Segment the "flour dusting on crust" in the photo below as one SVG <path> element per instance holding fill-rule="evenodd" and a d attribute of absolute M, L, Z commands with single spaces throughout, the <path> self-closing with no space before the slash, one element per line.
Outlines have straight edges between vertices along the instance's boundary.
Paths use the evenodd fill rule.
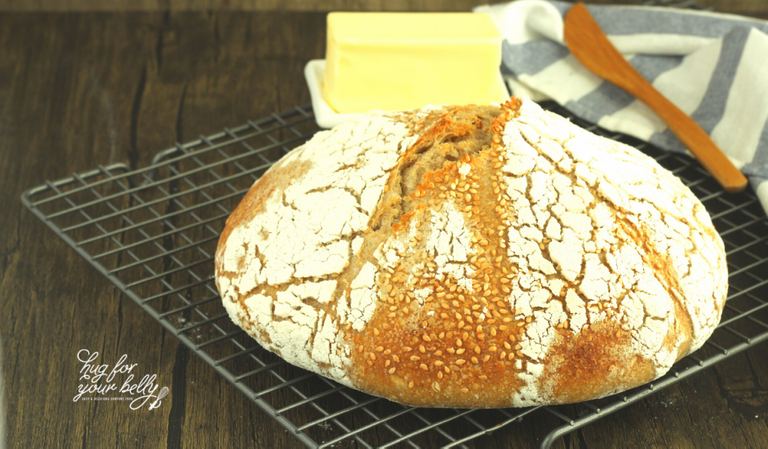
<path fill-rule="evenodd" d="M 262 212 L 233 230 L 226 243 L 216 255 L 220 263 L 217 277 L 225 306 L 234 322 L 247 329 L 264 347 L 278 353 L 289 362 L 325 374 L 347 384 L 345 368 L 349 361 L 349 346 L 343 342 L 344 331 L 340 328 L 339 319 L 353 321 L 355 329 L 361 330 L 375 309 L 373 266 L 367 266 L 353 285 L 351 310 L 341 307 L 338 313 L 328 314 L 324 305 L 334 301 L 336 282 L 332 278 L 343 271 L 362 244 L 362 235 L 382 192 L 388 173 L 408 144 L 409 131 L 405 125 L 382 116 L 372 116 L 361 122 L 349 122 L 332 131 L 319 133 L 310 141 L 284 158 L 272 170 L 309 163 L 312 168 L 303 176 L 290 179 L 284 189 L 275 191 L 265 202 Z M 270 290 L 270 296 L 260 293 L 247 297 L 260 287 Z M 244 308 L 239 301 L 246 296 Z"/>
<path fill-rule="evenodd" d="M 676 177 L 661 168 L 650 158 L 632 148 L 587 132 L 561 117 L 543 110 L 532 102 L 524 102 L 516 118 L 507 123 L 502 137 L 508 154 L 504 172 L 517 179 L 506 189 L 517 215 L 509 224 L 509 256 L 521 270 L 509 300 L 518 312 L 516 318 L 527 322 L 521 350 L 529 359 L 526 370 L 518 375 L 526 382 L 526 388 L 512 398 L 516 406 L 540 404 L 550 400 L 546 382 L 538 381 L 543 372 L 540 365 L 555 342 L 555 329 L 562 327 L 578 335 L 584 329 L 608 319 L 620 323 L 617 336 L 625 333 L 632 338 L 625 352 L 654 361 L 656 378 L 666 372 L 678 357 L 679 339 L 669 345 L 667 335 L 675 331 L 675 303 L 680 302 L 693 323 L 690 351 L 700 347 L 718 323 L 727 284 L 727 269 L 722 254 L 722 243 L 711 235 L 711 222 L 702 207 Z M 569 286 L 564 297 L 552 294 L 546 287 L 555 266 Z M 706 248 L 697 246 L 696 242 L 706 242 Z"/>

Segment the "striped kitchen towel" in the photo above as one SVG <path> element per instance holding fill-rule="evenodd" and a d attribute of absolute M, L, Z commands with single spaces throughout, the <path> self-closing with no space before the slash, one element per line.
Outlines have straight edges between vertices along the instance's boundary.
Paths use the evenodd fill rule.
<path fill-rule="evenodd" d="M 617 48 L 656 88 L 697 122 L 749 179 L 764 208 L 768 213 L 768 22 L 732 15 L 668 8 L 635 6 L 589 6 L 589 10 Z M 572 3 L 538 0 L 520 0 L 515 2 L 475 8 L 475 12 L 489 13 L 503 35 L 502 70 L 513 94 L 527 96 L 535 100 L 553 99 L 577 116 L 609 130 L 626 133 L 670 151 L 687 152 L 681 143 L 648 108 L 621 89 L 596 77 L 575 60 L 563 43 L 563 18 Z"/>

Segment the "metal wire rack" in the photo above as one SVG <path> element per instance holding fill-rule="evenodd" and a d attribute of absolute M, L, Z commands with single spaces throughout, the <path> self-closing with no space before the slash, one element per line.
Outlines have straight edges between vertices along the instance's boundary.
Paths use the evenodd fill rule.
<path fill-rule="evenodd" d="M 567 406 L 488 410 L 426 409 L 407 407 L 357 392 L 322 377 L 294 367 L 266 351 L 231 322 L 219 300 L 213 277 L 213 254 L 225 220 L 254 181 L 282 156 L 310 138 L 317 130 L 310 106 L 300 107 L 162 151 L 147 168 L 133 169 L 124 164 L 105 165 L 27 190 L 22 197 L 24 204 L 61 238 L 165 328 L 308 447 L 327 447 L 351 439 L 364 447 L 423 446 L 467 447 L 481 437 L 505 437 L 531 431 L 515 424 L 530 416 L 549 428 L 540 445 L 548 447 L 561 436 L 641 400 L 662 389 L 768 339 L 768 221 L 754 193 L 726 194 L 699 164 L 687 156 L 663 152 L 626 136 L 614 135 L 572 119 L 583 127 L 642 149 L 682 179 L 704 203 L 726 245 L 730 272 L 730 290 L 722 321 L 705 347 L 677 363 L 669 374 L 645 386 L 609 398 Z M 565 115 L 555 104 L 543 105 Z"/>

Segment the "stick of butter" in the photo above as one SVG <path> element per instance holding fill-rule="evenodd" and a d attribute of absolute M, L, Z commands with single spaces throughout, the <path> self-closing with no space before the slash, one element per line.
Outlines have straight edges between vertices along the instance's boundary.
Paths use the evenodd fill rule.
<path fill-rule="evenodd" d="M 501 35 L 488 15 L 472 13 L 345 13 L 333 12 L 327 18 L 326 69 L 323 78 L 323 94 L 327 103 L 338 113 L 361 113 L 372 109 L 397 110 L 417 108 L 429 104 L 486 104 L 506 101 L 506 90 L 500 82 L 499 69 L 501 61 Z"/>

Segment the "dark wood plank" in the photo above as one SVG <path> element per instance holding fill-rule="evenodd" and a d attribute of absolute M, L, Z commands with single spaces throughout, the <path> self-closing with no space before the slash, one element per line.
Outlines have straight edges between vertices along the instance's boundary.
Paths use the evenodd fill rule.
<path fill-rule="evenodd" d="M 419 11 L 466 11 L 477 5 L 490 3 L 482 0 L 403 0 L 381 1 L 346 0 L 60 0 L 0 0 L 0 10 L 18 11 L 153 11 L 169 9 L 175 11 L 240 10 L 265 11 L 284 10 L 288 11 L 377 10 L 400 11 L 408 10 Z"/>
<path fill-rule="evenodd" d="M 104 363 L 114 363 L 122 353 L 129 354 L 144 372 L 157 372 L 161 378 L 170 381 L 170 370 L 161 366 L 161 352 L 178 344 L 163 338 L 163 331 L 123 298 L 76 254 L 58 241 L 38 220 L 21 208 L 18 198 L 22 188 L 77 171 L 98 161 L 111 162 L 126 159 L 129 138 L 130 96 L 135 87 L 137 72 L 130 69 L 138 58 L 134 47 L 141 38 L 133 32 L 146 25 L 148 16 L 116 21 L 94 20 L 84 21 L 75 16 L 51 15 L 34 17 L 27 15 L 3 15 L 0 34 L 5 54 L 17 60 L 15 75 L 9 84 L 2 83 L 3 116 L 10 122 L 1 134 L 4 160 L 3 180 L 15 183 L 3 190 L 4 220 L 2 226 L 5 235 L 15 235 L 15 248 L 3 252 L 13 256 L 4 270 L 4 279 L 12 280 L 13 288 L 4 288 L 3 306 L 12 309 L 3 313 L 3 329 L 13 329 L 4 336 L 6 360 L 4 376 L 15 395 L 7 396 L 8 441 L 37 446 L 80 446 L 86 443 L 111 446 L 120 441 L 129 442 L 145 433 L 152 435 L 154 444 L 163 441 L 168 419 L 155 414 L 156 419 L 141 421 L 128 407 L 96 402 L 74 402 L 80 367 L 75 354 L 83 348 L 102 353 Z M 111 52 L 102 51 L 105 39 L 115 44 Z M 119 65 L 109 59 L 118 57 L 125 62 Z M 34 35 L 24 30 L 35 29 Z"/>
<path fill-rule="evenodd" d="M 172 144 L 276 111 L 307 98 L 285 93 L 280 102 L 280 73 L 300 72 L 302 52 L 278 39 L 265 39 L 265 33 L 276 33 L 263 25 L 276 23 L 271 16 L 249 15 L 246 20 L 202 13 L 175 15 L 157 13 L 121 15 L 90 14 L 0 15 L 0 43 L 4 49 L 0 84 L 3 203 L 2 226 L 3 238 L 3 306 L 4 378 L 11 394 L 6 401 L 8 439 L 32 447 L 68 446 L 109 447 L 116 444 L 176 447 L 198 443 L 201 428 L 220 429 L 235 421 L 242 432 L 210 432 L 210 446 L 241 446 L 266 441 L 286 447 L 297 443 L 271 420 L 246 418 L 259 411 L 244 397 L 122 295 L 22 207 L 18 199 L 23 188 L 101 164 L 130 161 L 140 166 L 148 164 L 155 152 Z M 101 352 L 100 363 L 114 364 L 123 353 L 144 373 L 157 374 L 159 382 L 172 388 L 170 398 L 161 409 L 133 411 L 124 404 L 72 401 L 79 379 L 76 352 L 84 348 Z M 283 36 L 301 36 L 307 22 L 323 18 L 299 17 L 294 29 L 282 29 Z M 253 53 L 250 45 L 230 42 L 249 34 L 249 41 L 273 42 L 260 50 L 266 57 Z M 295 56 L 268 55 L 274 48 L 295 51 Z M 227 22 L 222 42 L 217 42 L 219 20 Z M 317 51 L 317 47 L 302 47 L 307 52 Z"/>
<path fill-rule="evenodd" d="M 503 3 L 498 0 L 401 0 L 379 1 L 353 0 L 0 0 L 0 11 L 158 11 L 162 10 L 183 11 L 236 10 L 257 11 L 272 11 L 276 10 L 295 11 L 325 11 L 342 10 L 365 11 L 466 11 L 477 5 Z M 755 17 L 768 18 L 768 3 L 762 0 L 697 0 L 701 6 L 713 8 L 717 11 L 749 15 Z M 590 0 L 585 3 L 604 4 L 637 4 L 642 2 L 635 0 Z"/>

